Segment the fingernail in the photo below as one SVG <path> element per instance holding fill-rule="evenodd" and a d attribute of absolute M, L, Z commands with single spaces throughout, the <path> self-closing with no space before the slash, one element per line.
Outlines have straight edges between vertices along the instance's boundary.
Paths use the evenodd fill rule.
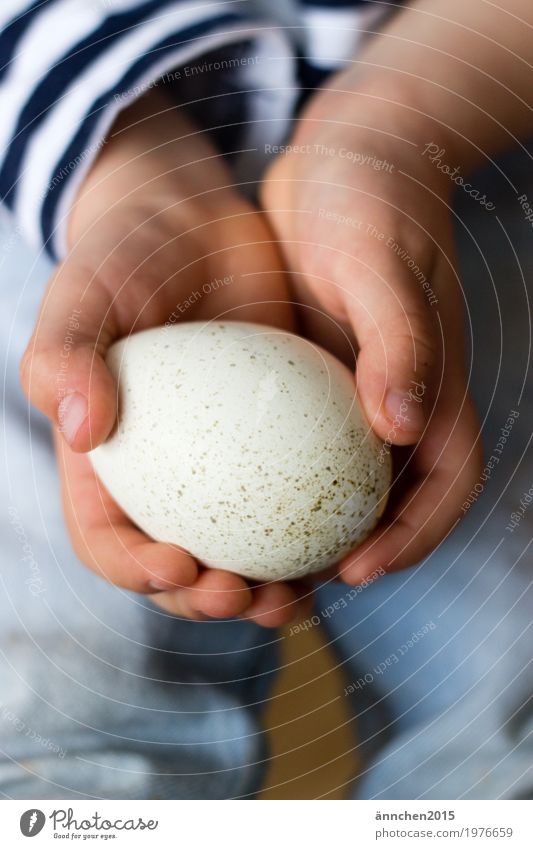
<path fill-rule="evenodd" d="M 385 399 L 385 408 L 387 415 L 392 422 L 394 427 L 408 431 L 422 431 L 425 425 L 425 418 L 422 400 L 411 390 L 400 391 L 396 390 L 389 390 Z"/>
<path fill-rule="evenodd" d="M 88 407 L 87 400 L 81 393 L 75 392 L 65 396 L 61 401 L 58 408 L 59 429 L 68 443 L 72 445 L 80 428 L 87 416 L 88 412 Z"/>

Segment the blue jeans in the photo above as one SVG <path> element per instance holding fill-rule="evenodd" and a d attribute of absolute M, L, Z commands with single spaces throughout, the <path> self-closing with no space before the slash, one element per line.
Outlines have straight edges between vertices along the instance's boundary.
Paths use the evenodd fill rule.
<path fill-rule="evenodd" d="M 169 617 L 144 599 L 106 584 L 75 561 L 64 529 L 48 428 L 42 417 L 30 410 L 18 387 L 17 365 L 31 328 L 48 269 L 7 232 L 1 238 L 1 314 L 5 384 L 0 523 L 2 611 L 0 624 L 0 793 L 9 798 L 230 798 L 255 795 L 260 787 L 267 758 L 260 711 L 278 666 L 277 635 L 241 621 L 193 623 Z M 363 766 L 353 789 L 354 798 L 533 798 L 533 676 L 531 626 L 533 606 L 529 544 L 533 520 L 531 454 L 528 445 L 533 417 L 532 400 L 523 390 L 529 347 L 529 312 L 516 252 L 526 280 L 533 280 L 531 233 L 509 189 L 480 174 L 479 183 L 486 181 L 514 248 L 495 218 L 472 202 L 463 206 L 459 228 L 465 295 L 469 310 L 473 392 L 482 418 L 487 459 L 500 444 L 501 457 L 472 496 L 463 523 L 422 565 L 374 582 L 347 601 L 348 587 L 333 582 L 318 589 L 316 613 L 342 663 Z M 519 185 L 526 180 L 517 164 Z"/>

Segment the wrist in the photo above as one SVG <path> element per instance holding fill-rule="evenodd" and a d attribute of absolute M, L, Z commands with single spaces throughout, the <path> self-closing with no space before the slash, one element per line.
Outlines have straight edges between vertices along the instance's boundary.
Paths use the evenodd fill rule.
<path fill-rule="evenodd" d="M 232 190 L 230 177 L 225 166 L 207 134 L 196 127 L 183 109 L 176 109 L 160 92 L 154 92 L 138 100 L 119 115 L 81 187 L 69 218 L 69 244 L 74 244 L 95 222 L 136 209 L 146 218 L 165 213 L 188 228 L 199 224 L 206 218 L 206 210 L 217 210 L 227 205 Z"/>

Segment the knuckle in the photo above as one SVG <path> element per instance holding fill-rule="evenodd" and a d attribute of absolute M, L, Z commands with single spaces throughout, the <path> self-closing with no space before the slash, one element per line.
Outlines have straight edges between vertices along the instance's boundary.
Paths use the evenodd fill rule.
<path fill-rule="evenodd" d="M 382 322 L 373 332 L 371 342 L 373 349 L 381 349 L 381 355 L 394 362 L 396 366 L 411 370 L 417 373 L 426 372 L 434 366 L 437 360 L 437 347 L 434 334 L 425 317 L 420 317 L 416 314 L 405 314 L 400 317 L 388 322 Z"/>

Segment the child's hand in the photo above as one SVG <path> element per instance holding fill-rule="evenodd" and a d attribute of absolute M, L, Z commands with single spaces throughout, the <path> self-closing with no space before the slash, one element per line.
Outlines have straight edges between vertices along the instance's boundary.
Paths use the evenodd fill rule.
<path fill-rule="evenodd" d="M 462 298 L 455 267 L 450 200 L 452 183 L 421 155 L 425 143 L 435 139 L 433 126 L 428 137 L 421 114 L 391 106 L 394 94 L 379 90 L 356 95 L 351 71 L 338 76 L 316 95 L 298 121 L 289 152 L 278 156 L 268 172 L 262 198 L 294 276 L 297 298 L 315 309 L 306 310 L 312 329 L 319 308 L 355 335 L 360 351 L 357 362 L 357 387 L 369 420 L 379 436 L 397 446 L 416 446 L 416 450 L 395 450 L 397 485 L 386 519 L 363 545 L 340 565 L 343 579 L 357 583 L 378 568 L 399 569 L 418 562 L 442 540 L 461 515 L 461 506 L 479 474 L 480 452 L 476 417 L 467 390 L 464 359 Z M 452 146 L 448 138 L 441 143 L 449 151 Z"/>
<path fill-rule="evenodd" d="M 297 601 L 302 591 L 282 583 L 253 588 L 237 575 L 198 567 L 189 555 L 173 546 L 152 541 L 133 525 L 97 481 L 85 452 L 104 441 L 116 422 L 116 388 L 103 358 L 113 340 L 150 326 L 159 325 L 181 314 L 186 321 L 222 316 L 291 328 L 291 317 L 280 260 L 262 215 L 231 188 L 231 178 L 208 140 L 163 99 L 151 95 L 124 113 L 88 176 L 69 220 L 70 253 L 52 278 L 42 304 L 40 315 L 22 364 L 22 381 L 29 398 L 55 425 L 65 515 L 75 549 L 80 559 L 113 584 L 153 596 L 167 611 L 192 618 L 245 615 L 267 625 L 278 625 L 303 612 L 306 603 Z M 233 282 L 211 291 L 188 307 L 187 298 L 207 282 L 233 275 Z"/>

